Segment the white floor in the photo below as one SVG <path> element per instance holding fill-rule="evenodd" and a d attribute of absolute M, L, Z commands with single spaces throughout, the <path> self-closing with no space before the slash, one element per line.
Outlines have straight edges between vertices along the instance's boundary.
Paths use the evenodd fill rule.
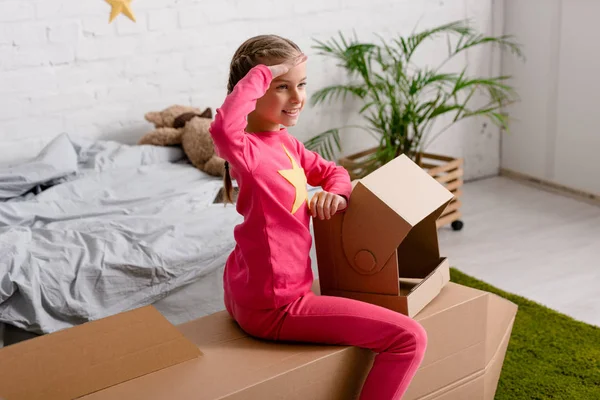
<path fill-rule="evenodd" d="M 440 229 L 440 247 L 443 255 L 449 258 L 451 265 L 464 272 L 499 288 L 525 297 L 582 321 L 600 326 L 600 206 L 555 193 L 503 177 L 496 177 L 466 184 L 464 189 L 463 210 L 464 229 L 456 233 L 449 228 Z"/>

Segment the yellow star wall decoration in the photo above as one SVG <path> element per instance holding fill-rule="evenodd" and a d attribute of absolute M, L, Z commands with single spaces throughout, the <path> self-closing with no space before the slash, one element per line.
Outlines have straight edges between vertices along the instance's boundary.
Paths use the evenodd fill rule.
<path fill-rule="evenodd" d="M 104 0 L 112 7 L 109 22 L 110 24 L 120 13 L 126 16 L 134 22 L 137 22 L 131 8 L 131 0 Z"/>
<path fill-rule="evenodd" d="M 292 165 L 292 169 L 278 171 L 283 177 L 295 187 L 295 200 L 292 209 L 292 214 L 295 214 L 296 212 L 308 198 L 307 181 L 303 168 L 298 165 L 296 161 L 286 148 L 283 146 L 285 152 L 290 160 Z"/>

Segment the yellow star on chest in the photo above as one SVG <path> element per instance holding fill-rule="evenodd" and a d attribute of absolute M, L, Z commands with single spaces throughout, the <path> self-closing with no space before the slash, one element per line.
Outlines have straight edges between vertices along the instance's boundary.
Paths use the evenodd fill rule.
<path fill-rule="evenodd" d="M 307 181 L 303 168 L 298 165 L 296 161 L 286 148 L 282 144 L 284 150 L 291 162 L 292 169 L 278 171 L 286 180 L 294 186 L 295 190 L 295 198 L 291 213 L 295 214 L 296 212 L 308 198 Z"/>
<path fill-rule="evenodd" d="M 109 4 L 110 4 L 112 8 L 110 16 L 109 23 L 111 23 L 119 14 L 123 14 L 136 23 L 135 17 L 131 9 L 131 0 L 104 0 Z"/>

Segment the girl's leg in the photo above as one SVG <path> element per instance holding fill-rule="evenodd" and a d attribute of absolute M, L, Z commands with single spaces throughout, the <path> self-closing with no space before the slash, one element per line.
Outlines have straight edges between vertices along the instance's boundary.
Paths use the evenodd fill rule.
<path fill-rule="evenodd" d="M 367 378 L 361 393 L 360 400 L 385 400 L 400 399 L 407 389 L 421 362 L 425 353 L 427 337 L 424 328 L 411 318 L 379 306 L 339 297 L 319 296 L 310 293 L 286 307 L 284 316 L 278 327 L 277 339 L 287 341 L 313 342 L 317 343 L 350 345 L 370 349 L 377 353 L 373 366 Z"/>

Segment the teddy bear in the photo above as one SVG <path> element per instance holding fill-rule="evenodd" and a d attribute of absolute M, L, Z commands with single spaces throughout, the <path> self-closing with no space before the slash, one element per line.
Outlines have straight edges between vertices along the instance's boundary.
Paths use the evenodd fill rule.
<path fill-rule="evenodd" d="M 215 147 L 209 132 L 209 127 L 212 121 L 212 110 L 208 108 L 202 112 L 199 108 L 178 105 L 173 105 L 159 112 L 150 112 L 145 115 L 145 119 L 154 125 L 156 129 L 146 134 L 139 140 L 138 144 L 142 145 L 146 144 L 160 146 L 180 145 L 191 163 L 200 170 L 210 175 L 223 177 L 225 170 L 225 160 L 217 156 L 215 152 Z"/>

